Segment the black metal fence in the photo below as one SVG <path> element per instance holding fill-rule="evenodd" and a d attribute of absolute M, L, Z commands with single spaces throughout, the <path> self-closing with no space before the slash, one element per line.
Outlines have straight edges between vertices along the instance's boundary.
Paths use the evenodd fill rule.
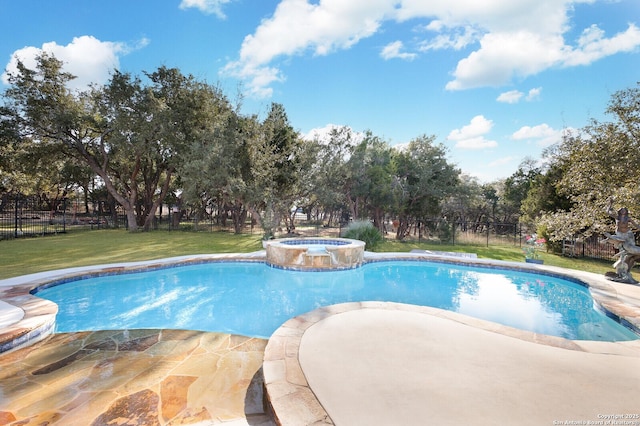
<path fill-rule="evenodd" d="M 109 227 L 127 226 L 123 215 L 117 215 L 108 216 L 96 210 L 92 213 L 80 213 L 77 205 L 70 203 L 66 200 L 62 200 L 57 207 L 48 210 L 42 209 L 42 202 L 36 197 L 10 196 L 2 198 L 0 205 L 0 240 L 18 238 L 49 235 L 67 232 L 71 229 L 97 229 Z"/>
<path fill-rule="evenodd" d="M 43 210 L 41 201 L 34 197 L 2 197 L 0 205 L 0 240 L 57 234 L 77 230 L 87 230 L 111 228 L 127 228 L 126 217 L 121 209 L 107 207 L 103 205 L 86 205 L 81 201 L 62 200 L 55 209 Z M 523 247 L 532 233 L 527 227 L 519 223 L 447 221 L 443 219 L 436 219 L 413 224 L 404 239 L 428 242 L 434 244 L 482 244 L 487 246 L 498 245 L 508 245 Z M 170 206 L 163 206 L 153 223 L 153 229 L 208 232 L 233 230 L 232 221 L 218 213 L 212 213 L 203 218 L 183 212 L 175 213 Z M 561 254 L 572 257 L 581 257 L 610 260 L 616 255 L 616 249 L 610 244 L 602 243 L 603 236 L 593 236 L 589 238 L 577 238 L 563 241 L 561 245 Z M 339 236 L 343 226 L 328 226 L 320 221 L 312 222 L 307 220 L 306 214 L 296 215 L 296 232 L 308 236 Z M 385 224 L 385 238 L 394 238 L 397 231 L 397 223 L 391 220 Z M 249 216 L 242 231 L 248 233 L 262 233 Z M 560 251 L 557 244 L 555 248 Z"/>
<path fill-rule="evenodd" d="M 520 223 L 472 222 L 459 221 L 453 222 L 438 219 L 425 222 L 421 226 L 415 225 L 410 233 L 409 238 L 436 244 L 480 244 L 488 246 L 507 245 L 525 247 L 529 240 L 535 235 L 535 231 Z M 553 251 L 564 256 L 579 258 L 585 258 L 605 260 L 613 260 L 618 251 L 613 245 L 603 242 L 604 236 L 598 235 L 587 237 L 578 237 L 548 244 L 542 249 Z M 395 232 L 395 227 L 391 225 L 390 230 Z"/>
<path fill-rule="evenodd" d="M 604 236 L 594 235 L 586 238 L 582 238 L 578 237 L 570 239 L 566 239 L 562 241 L 562 248 L 561 253 L 565 256 L 579 258 L 583 257 L 587 258 L 607 260 L 613 260 L 618 250 L 611 244 L 604 242 Z"/>

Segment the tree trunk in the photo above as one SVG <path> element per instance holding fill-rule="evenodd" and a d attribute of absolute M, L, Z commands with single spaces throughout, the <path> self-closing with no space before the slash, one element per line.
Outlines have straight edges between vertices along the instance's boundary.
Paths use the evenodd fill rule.
<path fill-rule="evenodd" d="M 148 212 L 144 222 L 143 228 L 146 232 L 150 229 L 153 222 L 154 217 L 159 205 L 164 201 L 168 192 L 172 176 L 173 169 L 168 169 L 166 175 L 160 194 L 156 198 Z"/>
<path fill-rule="evenodd" d="M 385 232 L 384 221 L 384 213 L 382 209 L 376 207 L 373 211 L 373 224 L 383 235 L 387 232 Z"/>
<path fill-rule="evenodd" d="M 235 234 L 241 234 L 245 223 L 248 212 L 242 203 L 238 202 L 234 202 L 230 207 L 232 218 L 234 230 Z"/>
<path fill-rule="evenodd" d="M 396 233 L 396 238 L 397 240 L 402 241 L 406 236 L 408 232 L 409 228 L 409 222 L 407 216 L 403 215 L 402 214 L 399 218 L 399 222 L 398 227 Z"/>
<path fill-rule="evenodd" d="M 138 231 L 137 218 L 137 216 L 134 208 L 128 208 L 130 209 L 125 208 L 125 213 L 127 218 L 128 230 L 132 232 L 134 232 Z"/>

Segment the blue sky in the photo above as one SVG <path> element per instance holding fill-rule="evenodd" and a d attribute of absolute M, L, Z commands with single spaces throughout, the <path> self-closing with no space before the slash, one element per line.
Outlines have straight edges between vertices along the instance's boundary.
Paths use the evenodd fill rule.
<path fill-rule="evenodd" d="M 220 86 L 231 99 L 243 92 L 243 112 L 263 116 L 271 102 L 283 103 L 293 127 L 303 134 L 320 133 L 331 125 L 347 125 L 357 132 L 368 130 L 397 146 L 426 133 L 447 147 L 450 160 L 466 173 L 486 182 L 510 176 L 525 157 L 539 159 L 543 148 L 559 140 L 564 130 L 582 128 L 592 119 L 607 120 L 604 111 L 613 92 L 635 86 L 640 79 L 640 1 L 634 0 L 129 0 L 1 0 L 0 61 L 6 70 L 13 70 L 16 55 L 29 65 L 37 53 L 45 49 L 64 61 L 68 71 L 78 76 L 77 86 L 105 82 L 114 68 L 136 74 L 165 65 Z M 6 74 L 2 75 L 0 89 L 6 88 Z"/>

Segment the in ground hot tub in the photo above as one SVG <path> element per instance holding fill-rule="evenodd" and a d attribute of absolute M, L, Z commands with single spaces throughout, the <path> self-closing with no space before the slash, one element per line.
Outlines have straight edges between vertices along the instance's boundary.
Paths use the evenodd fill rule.
<path fill-rule="evenodd" d="M 302 270 L 349 269 L 358 267 L 363 263 L 365 243 L 358 240 L 339 238 L 287 238 L 264 242 L 267 265 L 288 269 Z"/>

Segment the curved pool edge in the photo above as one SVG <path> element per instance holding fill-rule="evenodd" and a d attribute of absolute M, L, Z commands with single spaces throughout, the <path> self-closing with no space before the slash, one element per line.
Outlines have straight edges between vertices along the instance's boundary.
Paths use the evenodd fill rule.
<path fill-rule="evenodd" d="M 601 275 L 589 272 L 539 264 L 476 258 L 461 258 L 454 255 L 450 256 L 418 253 L 369 253 L 365 258 L 366 262 L 397 260 L 427 260 L 469 266 L 478 266 L 493 269 L 502 269 L 524 271 L 542 274 L 564 279 L 575 282 L 584 286 L 588 289 L 595 303 L 606 315 L 640 335 L 640 285 L 612 282 Z"/>
<path fill-rule="evenodd" d="M 265 349 L 263 368 L 266 400 L 277 423 L 282 426 L 304 424 L 333 425 L 336 417 L 350 410 L 364 409 L 388 416 L 390 410 L 415 422 L 424 420 L 426 413 L 424 400 L 419 404 L 407 403 L 414 395 L 417 388 L 391 380 L 399 374 L 398 361 L 393 362 L 382 355 L 391 344 L 388 337 L 402 335 L 412 323 L 407 321 L 390 322 L 381 313 L 421 315 L 425 322 L 437 322 L 436 327 L 444 326 L 454 334 L 466 328 L 466 337 L 471 336 L 475 347 L 491 347 L 496 341 L 491 335 L 500 335 L 504 347 L 529 345 L 532 358 L 542 359 L 549 368 L 536 374 L 535 384 L 523 383 L 534 388 L 538 393 L 542 390 L 563 394 L 566 389 L 559 390 L 557 378 L 562 376 L 571 353 L 585 353 L 597 356 L 581 366 L 602 366 L 603 356 L 611 361 L 621 356 L 635 364 L 640 358 L 640 340 L 617 342 L 576 341 L 517 329 L 450 311 L 429 307 L 389 302 L 349 302 L 320 308 L 288 320 L 270 338 Z M 459 375 L 452 381 L 422 382 L 422 388 L 432 396 L 443 394 L 457 394 L 445 418 L 451 421 L 451 412 L 459 411 L 460 404 L 476 404 L 477 388 L 470 388 L 461 396 L 458 383 L 474 373 L 463 369 L 474 369 L 493 361 L 480 356 L 477 361 L 466 364 L 447 358 L 446 369 Z M 367 376 L 377 377 L 366 384 L 336 374 L 327 374 L 326 365 L 318 363 L 328 351 L 339 350 L 344 359 L 355 359 L 363 354 L 363 348 L 367 349 Z M 490 409 L 467 406 L 466 411 L 490 413 L 495 419 L 485 419 L 479 424 L 495 424 L 496 419 L 512 418 L 518 420 L 521 410 L 527 404 L 514 404 L 505 409 L 498 398 L 492 402 L 497 405 Z M 454 359 L 457 352 L 471 346 L 468 341 L 453 344 L 436 340 L 428 344 L 440 346 L 434 353 L 450 353 Z M 418 360 L 427 361 L 424 357 L 413 352 L 419 348 L 408 347 L 406 351 L 394 352 L 405 354 L 401 363 L 410 374 Z M 618 382 L 608 383 L 586 377 L 589 387 L 607 388 L 616 401 L 620 401 Z M 530 366 L 514 356 L 498 368 L 508 372 L 529 370 Z M 558 412 L 566 414 L 566 408 L 560 398 L 552 399 L 553 406 L 535 407 L 536 413 Z M 357 315 L 366 312 L 370 315 L 358 322 L 370 328 L 382 327 L 379 332 L 360 333 L 356 339 L 350 328 L 358 329 Z M 523 381 L 497 380 L 502 391 L 509 387 L 508 394 L 522 392 Z M 324 335 L 330 334 L 331 345 L 327 345 L 327 340 L 317 339 L 317 334 L 307 337 L 310 330 L 321 322 Z M 351 396 L 342 401 L 340 397 L 326 399 L 327 388 Z M 623 404 L 636 404 L 635 393 L 625 394 Z M 563 358 L 562 362 L 548 366 L 558 357 Z M 537 392 L 523 392 L 528 399 Z M 439 406 L 433 415 L 442 416 Z M 332 364 L 340 369 L 340 361 Z M 529 419 L 533 413 L 529 412 L 524 418 Z M 351 315 L 348 320 L 340 318 L 346 315 Z M 634 369 L 628 373 L 638 375 Z M 334 320 L 331 326 L 326 322 Z M 399 399 L 389 402 L 389 398 Z"/>
<path fill-rule="evenodd" d="M 211 262 L 264 262 L 264 250 L 250 253 L 212 254 L 179 256 L 145 261 L 127 262 L 68 268 L 42 272 L 0 280 L 0 300 L 4 301 L 12 311 L 20 308 L 23 312 L 22 318 L 0 328 L 0 354 L 27 346 L 45 338 L 54 332 L 56 315 L 59 307 L 53 302 L 38 297 L 32 293 L 39 289 L 92 276 L 109 275 L 131 272 L 135 272 L 193 264 Z M 2 305 L 0 306 L 0 317 L 3 313 Z"/>
<path fill-rule="evenodd" d="M 0 328 L 0 354 L 21 347 L 37 342 L 53 332 L 58 308 L 56 304 L 33 295 L 33 291 L 39 288 L 75 280 L 90 276 L 133 272 L 191 264 L 221 261 L 242 262 L 265 262 L 266 252 L 262 250 L 250 253 L 237 253 L 190 255 L 134 262 L 128 262 L 61 269 L 0 280 L 0 299 L 13 306 L 24 310 L 24 315 L 22 319 L 4 328 Z M 597 274 L 581 271 L 542 265 L 486 259 L 468 258 L 426 253 L 401 253 L 397 252 L 377 253 L 364 251 L 364 263 L 399 260 L 423 260 L 500 269 L 512 269 L 540 273 L 576 281 L 585 285 L 589 289 L 594 300 L 609 316 L 635 330 L 640 330 L 640 286 L 628 284 L 614 283 Z"/>

